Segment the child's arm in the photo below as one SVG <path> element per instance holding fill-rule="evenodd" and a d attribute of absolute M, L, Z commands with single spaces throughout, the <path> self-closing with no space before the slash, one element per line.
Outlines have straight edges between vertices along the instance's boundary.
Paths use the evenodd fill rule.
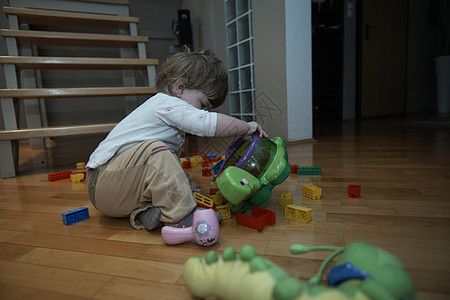
<path fill-rule="evenodd" d="M 217 113 L 217 122 L 215 134 L 214 136 L 218 137 L 235 136 L 245 136 L 253 134 L 254 132 L 258 132 L 260 137 L 268 138 L 268 135 L 258 123 L 253 121 L 251 122 L 246 122 L 241 120 L 221 113 Z"/>

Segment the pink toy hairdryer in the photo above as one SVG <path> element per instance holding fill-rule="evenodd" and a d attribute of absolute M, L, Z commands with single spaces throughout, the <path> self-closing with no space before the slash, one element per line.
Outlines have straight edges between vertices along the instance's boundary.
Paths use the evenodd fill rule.
<path fill-rule="evenodd" d="M 219 224 L 215 212 L 211 209 L 202 210 L 198 209 L 194 212 L 193 221 L 193 226 L 189 227 L 179 228 L 168 226 L 164 226 L 161 231 L 162 237 L 165 243 L 169 245 L 181 244 L 182 243 L 194 240 L 199 246 L 211 246 L 218 242 L 219 238 Z"/>

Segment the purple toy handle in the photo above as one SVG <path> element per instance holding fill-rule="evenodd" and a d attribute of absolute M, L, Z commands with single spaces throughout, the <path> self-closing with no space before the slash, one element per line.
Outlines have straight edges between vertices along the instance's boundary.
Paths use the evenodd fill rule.
<path fill-rule="evenodd" d="M 193 226 L 185 228 L 177 228 L 169 226 L 164 226 L 161 231 L 162 238 L 167 245 L 174 245 L 194 240 L 199 246 L 210 246 L 218 242 L 220 234 L 219 229 L 219 224 L 216 216 L 214 210 L 210 209 L 198 209 L 194 212 L 193 221 Z"/>
<path fill-rule="evenodd" d="M 255 132 L 252 137 L 251 144 L 250 144 L 248 149 L 247 150 L 241 158 L 236 164 L 235 166 L 239 168 L 242 168 L 248 161 L 253 155 L 257 148 L 259 144 L 260 140 L 260 138 L 257 132 Z M 233 141 L 227 150 L 225 157 L 217 173 L 217 175 L 221 174 L 223 170 L 224 166 L 225 166 L 229 159 L 244 143 L 244 139 L 240 136 Z"/>
<path fill-rule="evenodd" d="M 248 148 L 247 150 L 235 166 L 239 168 L 243 168 L 251 157 L 252 157 L 256 150 L 259 144 L 260 140 L 258 133 L 254 133 L 252 137 L 251 143 Z"/>

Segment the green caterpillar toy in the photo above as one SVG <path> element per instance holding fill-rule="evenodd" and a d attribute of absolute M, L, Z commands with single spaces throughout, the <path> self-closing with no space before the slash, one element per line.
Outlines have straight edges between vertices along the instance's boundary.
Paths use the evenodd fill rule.
<path fill-rule="evenodd" d="M 298 244 L 292 245 L 290 249 L 292 254 L 299 254 L 319 250 L 333 252 L 322 264 L 317 274 L 307 282 L 292 277 L 271 261 L 257 256 L 252 246 L 243 246 L 238 255 L 232 247 L 226 248 L 221 257 L 213 251 L 208 252 L 203 258 L 192 257 L 187 260 L 184 271 L 184 280 L 190 291 L 197 297 L 211 299 L 243 299 L 310 300 L 342 300 L 346 299 L 363 300 L 385 300 L 396 299 L 409 300 L 417 299 L 413 285 L 409 276 L 405 271 L 402 262 L 390 253 L 382 249 L 366 243 L 358 242 L 343 248 L 323 246 L 309 247 Z M 328 286 L 319 284 L 324 270 L 328 263 L 340 254 L 335 266 L 329 270 L 327 278 Z"/>

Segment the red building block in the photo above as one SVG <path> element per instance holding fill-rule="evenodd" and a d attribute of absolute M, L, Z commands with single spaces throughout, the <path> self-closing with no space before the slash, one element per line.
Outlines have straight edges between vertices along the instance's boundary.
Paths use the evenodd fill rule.
<path fill-rule="evenodd" d="M 185 160 L 187 161 L 182 161 L 182 168 L 185 169 L 191 168 L 191 161 Z"/>
<path fill-rule="evenodd" d="M 291 165 L 291 173 L 297 174 L 298 166 L 299 165 Z"/>
<path fill-rule="evenodd" d="M 361 186 L 359 185 L 349 185 L 348 187 L 348 191 L 349 197 L 355 198 L 359 198 L 360 196 Z"/>
<path fill-rule="evenodd" d="M 212 172 L 211 169 L 207 168 L 203 168 L 202 171 L 202 175 L 203 177 L 207 177 L 211 176 Z"/>
<path fill-rule="evenodd" d="M 248 227 L 252 229 L 258 230 L 262 230 L 266 225 L 272 225 L 276 223 L 275 217 L 275 213 L 269 210 L 254 206 L 252 206 L 252 212 L 253 216 L 249 216 L 241 213 L 237 213 L 236 216 L 237 224 Z"/>
<path fill-rule="evenodd" d="M 185 153 L 183 150 L 180 154 L 180 158 L 185 158 Z"/>
<path fill-rule="evenodd" d="M 70 170 L 66 171 L 53 173 L 48 174 L 48 181 L 55 181 L 65 179 L 69 179 L 72 172 Z"/>
<path fill-rule="evenodd" d="M 208 167 L 210 163 L 211 159 L 207 156 L 206 155 L 202 157 L 202 167 Z"/>
<path fill-rule="evenodd" d="M 211 188 L 210 191 L 210 195 L 215 195 L 218 190 L 219 192 L 219 189 L 217 188 Z"/>

